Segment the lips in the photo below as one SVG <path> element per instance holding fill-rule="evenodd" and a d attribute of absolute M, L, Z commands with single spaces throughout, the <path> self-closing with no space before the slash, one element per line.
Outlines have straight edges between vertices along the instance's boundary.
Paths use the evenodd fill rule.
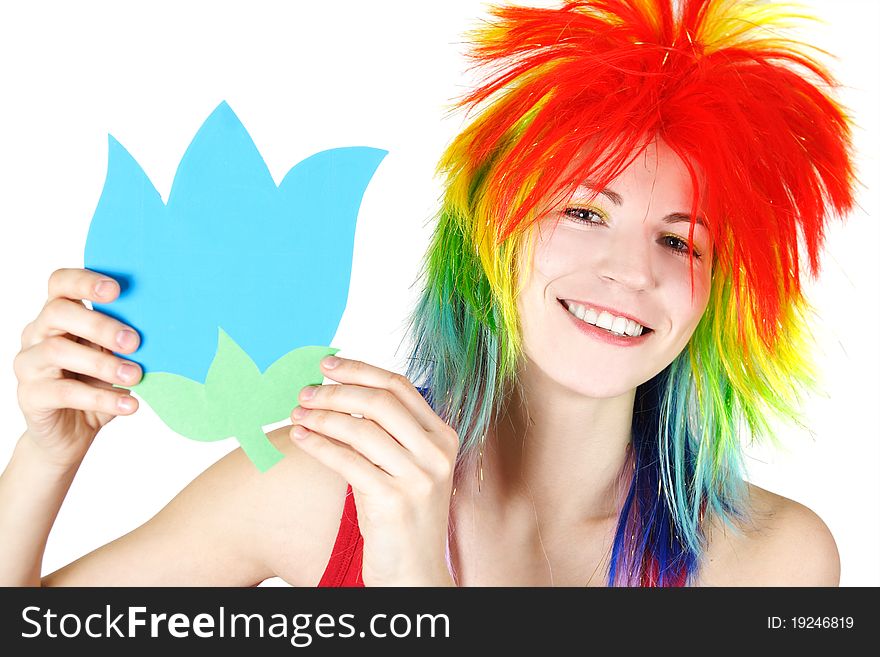
<path fill-rule="evenodd" d="M 598 313 L 606 312 L 615 317 L 621 317 L 634 322 L 642 326 L 642 334 L 646 334 L 654 331 L 644 321 L 633 314 L 610 307 L 601 305 L 593 302 L 573 299 L 563 299 L 557 298 L 557 301 L 568 311 L 570 304 L 578 304 L 587 308 L 595 310 Z"/>

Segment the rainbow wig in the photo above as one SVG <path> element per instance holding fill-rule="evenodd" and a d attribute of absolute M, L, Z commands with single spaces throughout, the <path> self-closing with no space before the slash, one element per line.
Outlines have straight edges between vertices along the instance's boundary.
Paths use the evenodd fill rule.
<path fill-rule="evenodd" d="M 818 276 L 826 226 L 832 213 L 841 218 L 853 207 L 854 184 L 849 117 L 830 95 L 837 83 L 806 46 L 775 31 L 804 16 L 784 4 L 717 0 L 600 0 L 565 3 L 557 9 L 491 6 L 492 19 L 471 33 L 471 60 L 484 74 L 479 85 L 454 104 L 476 115 L 446 149 L 436 170 L 445 180 L 443 203 L 421 273 L 422 295 L 409 318 L 414 344 L 406 375 L 422 383 L 430 406 L 458 432 L 462 443 L 455 472 L 474 471 L 486 432 L 514 382 L 522 347 L 516 312 L 519 255 L 548 198 L 569 199 L 579 184 L 589 178 L 601 190 L 655 139 L 662 139 L 686 164 L 693 186 L 693 218 L 702 207 L 716 249 L 709 305 L 687 346 L 666 369 L 636 390 L 632 439 L 632 480 L 619 519 L 607 577 L 608 586 L 686 586 L 694 583 L 705 543 L 704 516 L 718 517 L 735 529 L 734 519 L 747 520 L 741 433 L 776 443 L 768 422 L 772 415 L 799 423 L 801 400 L 817 383 L 810 357 L 809 306 L 802 291 L 801 259 L 805 250 L 809 275 Z"/>

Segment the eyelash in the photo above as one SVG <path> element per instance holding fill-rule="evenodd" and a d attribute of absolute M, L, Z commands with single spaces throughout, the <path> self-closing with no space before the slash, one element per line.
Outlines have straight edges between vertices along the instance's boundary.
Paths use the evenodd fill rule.
<path fill-rule="evenodd" d="M 575 216 L 573 213 L 588 213 L 602 219 L 603 215 L 595 210 L 589 208 L 577 207 L 567 207 L 563 213 L 572 220 L 583 225 L 593 225 L 600 222 L 583 219 L 585 218 Z M 674 240 L 685 248 L 677 248 L 670 246 L 669 249 L 676 254 L 685 257 L 689 255 L 689 250 L 687 241 L 675 235 L 664 235 L 662 240 Z M 701 254 L 694 249 L 693 254 L 696 259 L 701 258 Z"/>

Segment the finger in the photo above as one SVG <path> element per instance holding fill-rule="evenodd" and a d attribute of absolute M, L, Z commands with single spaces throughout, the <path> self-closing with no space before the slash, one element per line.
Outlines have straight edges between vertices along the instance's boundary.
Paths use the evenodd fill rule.
<path fill-rule="evenodd" d="M 97 311 L 87 309 L 80 304 L 69 299 L 55 298 L 47 303 L 35 321 L 30 336 L 31 347 L 51 336 L 70 334 L 87 340 L 115 352 L 130 353 L 136 350 L 141 340 L 136 331 L 115 319 Z"/>
<path fill-rule="evenodd" d="M 67 298 L 84 307 L 82 299 L 87 299 L 98 302 L 109 302 L 116 298 L 120 290 L 118 283 L 111 278 L 89 270 L 65 268 L 54 271 L 49 277 L 47 301 L 43 308 L 56 298 Z M 38 323 L 34 321 L 26 325 L 21 335 L 21 348 L 26 349 L 42 339 L 43 335 L 37 336 Z"/>
<path fill-rule="evenodd" d="M 111 387 L 114 385 L 97 378 L 86 375 L 73 372 L 69 374 L 79 380 L 95 386 L 106 387 Z M 81 344 L 105 354 L 113 354 L 113 352 L 84 338 L 74 336 L 70 336 L 70 339 L 72 339 L 79 344 Z"/>
<path fill-rule="evenodd" d="M 117 281 L 110 277 L 87 269 L 62 268 L 57 270 L 50 275 L 48 286 L 48 299 L 61 298 L 76 300 L 88 300 L 100 303 L 107 303 L 115 299 L 121 290 Z"/>
<path fill-rule="evenodd" d="M 112 384 L 131 386 L 136 385 L 141 378 L 141 369 L 137 364 L 120 358 L 105 351 L 87 347 L 63 336 L 58 335 L 50 337 L 18 355 L 15 360 L 14 367 L 19 380 L 26 381 L 41 378 L 60 378 L 62 370 L 91 377 Z"/>
<path fill-rule="evenodd" d="M 351 384 L 333 385 L 310 386 L 300 391 L 299 403 L 303 408 L 336 411 L 341 413 L 362 415 L 365 419 L 373 421 L 411 453 L 413 459 L 421 465 L 436 455 L 438 448 L 426 429 L 415 419 L 397 397 L 387 390 Z M 314 396 L 306 398 L 310 390 L 314 390 Z"/>
<path fill-rule="evenodd" d="M 45 411 L 63 409 L 71 409 L 104 413 L 111 415 L 127 415 L 137 411 L 138 401 L 126 391 L 116 388 L 98 388 L 74 379 L 62 378 L 27 382 L 19 385 L 19 399 L 24 411 L 29 414 L 36 411 Z"/>
<path fill-rule="evenodd" d="M 386 490 L 390 479 L 389 474 L 368 460 L 362 455 L 348 445 L 337 442 L 331 438 L 309 430 L 304 427 L 299 427 L 306 432 L 301 438 L 295 434 L 297 427 L 293 426 L 290 436 L 295 444 L 332 470 L 338 473 L 356 489 L 369 494 L 382 495 Z"/>
<path fill-rule="evenodd" d="M 419 392 L 405 376 L 359 361 L 333 356 L 322 359 L 321 364 L 322 371 L 326 377 L 341 383 L 353 383 L 368 387 L 385 389 L 397 396 L 401 403 L 409 412 L 411 416 L 428 431 L 441 431 L 448 426 L 435 412 Z M 332 368 L 326 364 L 336 362 Z"/>
<path fill-rule="evenodd" d="M 74 341 L 85 346 L 99 351 L 105 353 L 113 353 L 112 351 L 102 346 L 84 338 L 80 336 L 70 336 Z"/>
<path fill-rule="evenodd" d="M 102 388 L 113 389 L 114 385 L 99 379 L 85 375 L 73 373 L 70 373 L 70 376 L 91 386 L 100 387 Z"/>
<path fill-rule="evenodd" d="M 302 407 L 296 407 L 291 415 L 293 422 L 313 431 L 348 445 L 361 454 L 374 464 L 393 476 L 400 477 L 411 474 L 417 468 L 410 455 L 395 439 L 374 422 L 366 419 L 356 418 L 348 414 L 320 409 L 309 410 Z"/>

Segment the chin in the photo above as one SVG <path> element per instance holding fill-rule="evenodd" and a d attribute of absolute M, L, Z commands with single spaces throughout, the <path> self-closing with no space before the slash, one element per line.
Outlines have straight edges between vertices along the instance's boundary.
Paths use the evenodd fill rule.
<path fill-rule="evenodd" d="M 573 360 L 541 359 L 535 359 L 529 358 L 529 362 L 531 367 L 540 372 L 540 377 L 572 394 L 591 399 L 607 399 L 619 397 L 635 390 L 643 381 L 633 375 L 624 376 L 618 367 L 616 373 L 608 371 L 611 367 L 603 367 L 575 366 Z"/>
<path fill-rule="evenodd" d="M 598 382 L 594 380 L 595 381 L 560 382 L 560 384 L 575 394 L 590 399 L 610 399 L 620 397 L 632 392 L 638 386 L 623 382 L 605 382 L 600 385 L 590 385 Z"/>

